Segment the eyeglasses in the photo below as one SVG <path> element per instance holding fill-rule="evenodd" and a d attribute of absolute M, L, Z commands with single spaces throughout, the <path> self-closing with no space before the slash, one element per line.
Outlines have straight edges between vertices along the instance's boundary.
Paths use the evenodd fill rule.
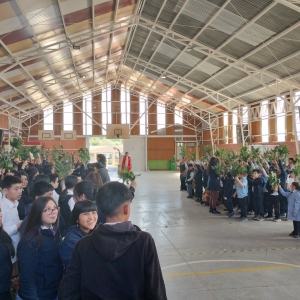
<path fill-rule="evenodd" d="M 53 213 L 58 213 L 59 209 L 58 207 L 52 208 L 49 207 L 43 210 L 43 213 L 44 211 L 47 215 L 51 215 Z"/>

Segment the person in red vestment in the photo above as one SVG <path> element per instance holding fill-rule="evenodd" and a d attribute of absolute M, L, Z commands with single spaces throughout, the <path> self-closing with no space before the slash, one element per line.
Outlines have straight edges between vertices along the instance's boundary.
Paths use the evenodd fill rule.
<path fill-rule="evenodd" d="M 128 152 L 125 152 L 125 154 L 122 159 L 122 170 L 126 169 L 124 168 L 127 167 L 128 172 L 130 172 L 132 167 L 131 161 L 131 157 L 128 154 Z"/>
<path fill-rule="evenodd" d="M 126 152 L 125 151 L 125 155 L 123 156 L 120 151 L 119 149 L 114 147 L 119 153 L 119 164 L 118 168 L 119 170 L 118 172 L 125 169 L 126 166 L 128 172 L 130 172 L 132 169 L 132 165 L 131 158 L 128 154 L 130 153 Z"/>

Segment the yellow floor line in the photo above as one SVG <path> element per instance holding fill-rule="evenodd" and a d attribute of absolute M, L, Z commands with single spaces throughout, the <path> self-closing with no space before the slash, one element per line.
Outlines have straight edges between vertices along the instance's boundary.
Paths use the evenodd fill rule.
<path fill-rule="evenodd" d="M 280 269 L 286 269 L 295 268 L 292 266 L 288 265 L 286 265 L 281 266 L 269 266 L 253 268 L 246 268 L 232 269 L 214 270 L 210 271 L 192 272 L 184 273 L 166 274 L 162 275 L 165 277 L 179 277 L 184 276 L 203 275 L 219 274 L 226 273 L 238 273 L 245 272 L 260 271 L 264 271 Z"/>

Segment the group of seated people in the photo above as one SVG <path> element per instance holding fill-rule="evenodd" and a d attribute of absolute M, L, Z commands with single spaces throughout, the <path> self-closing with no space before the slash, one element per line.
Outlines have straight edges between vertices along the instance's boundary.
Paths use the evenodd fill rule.
<path fill-rule="evenodd" d="M 47 162 L 43 166 L 35 165 L 19 164 L 19 169 L 12 172 L 5 172 L 1 179 L 0 209 L 0 300 L 11 300 L 11 287 L 16 291 L 16 300 L 92 299 L 166 299 L 166 292 L 154 241 L 150 234 L 142 231 L 129 221 L 130 209 L 137 182 L 132 182 L 130 188 L 119 182 L 110 182 L 104 156 L 99 155 L 97 163 L 88 165 L 87 170 L 80 165 L 62 181 L 55 172 L 53 165 Z"/>
<path fill-rule="evenodd" d="M 230 171 L 225 174 L 218 175 L 214 168 L 220 161 L 217 157 L 211 157 L 209 163 L 193 163 L 183 159 L 180 165 L 180 175 L 181 185 L 180 190 L 184 191 L 188 191 L 188 198 L 192 199 L 196 196 L 195 200 L 210 207 L 209 212 L 215 214 L 221 214 L 217 209 L 217 205 L 224 207 L 227 212 L 228 217 L 231 218 L 236 214 L 240 214 L 239 221 L 248 221 L 248 215 L 252 215 L 252 219 L 258 221 L 266 220 L 271 221 L 278 222 L 282 220 L 293 220 L 294 229 L 289 235 L 295 238 L 300 238 L 300 186 L 293 170 L 295 166 L 295 159 L 289 158 L 286 167 L 279 158 L 263 165 L 252 161 L 245 163 L 241 161 L 239 163 L 245 167 L 243 172 L 234 177 Z M 278 186 L 273 186 L 268 179 L 271 173 L 278 178 L 279 183 Z"/>

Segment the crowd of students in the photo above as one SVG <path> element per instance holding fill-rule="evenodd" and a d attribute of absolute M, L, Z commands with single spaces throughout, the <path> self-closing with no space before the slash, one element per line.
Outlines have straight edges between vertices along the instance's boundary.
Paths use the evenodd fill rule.
<path fill-rule="evenodd" d="M 221 213 L 217 208 L 217 204 L 221 207 L 225 208 L 226 213 L 229 218 L 239 215 L 238 220 L 242 222 L 248 221 L 248 216 L 251 215 L 251 218 L 256 221 L 265 221 L 263 220 L 278 222 L 282 220 L 293 220 L 294 229 L 289 235 L 295 238 L 300 238 L 300 186 L 293 170 L 295 166 L 295 161 L 292 157 L 288 159 L 288 164 L 284 165 L 280 158 L 271 162 L 267 162 L 263 165 L 250 161 L 246 163 L 240 161 L 239 164 L 245 167 L 243 172 L 234 178 L 231 172 L 219 176 L 214 168 L 220 161 L 217 157 L 211 157 L 208 163 L 195 163 L 182 159 L 180 166 L 180 190 L 189 192 L 187 198 L 194 199 L 202 204 L 209 206 L 209 212 L 215 214 Z M 269 176 L 271 173 L 278 177 L 279 185 L 273 187 L 269 180 Z"/>
<path fill-rule="evenodd" d="M 12 172 L 3 172 L 1 177 L 0 214 L 0 300 L 11 300 L 11 288 L 15 290 L 17 300 L 94 299 L 166 299 L 166 293 L 154 240 L 149 233 L 143 232 L 129 221 L 131 201 L 134 197 L 136 182 L 132 182 L 129 188 L 118 182 L 111 182 L 106 167 L 106 157 L 98 154 L 98 163 L 89 165 L 87 169 L 78 164 L 73 172 L 62 181 L 54 171 L 53 165 L 45 161 L 41 164 L 18 163 Z"/>

